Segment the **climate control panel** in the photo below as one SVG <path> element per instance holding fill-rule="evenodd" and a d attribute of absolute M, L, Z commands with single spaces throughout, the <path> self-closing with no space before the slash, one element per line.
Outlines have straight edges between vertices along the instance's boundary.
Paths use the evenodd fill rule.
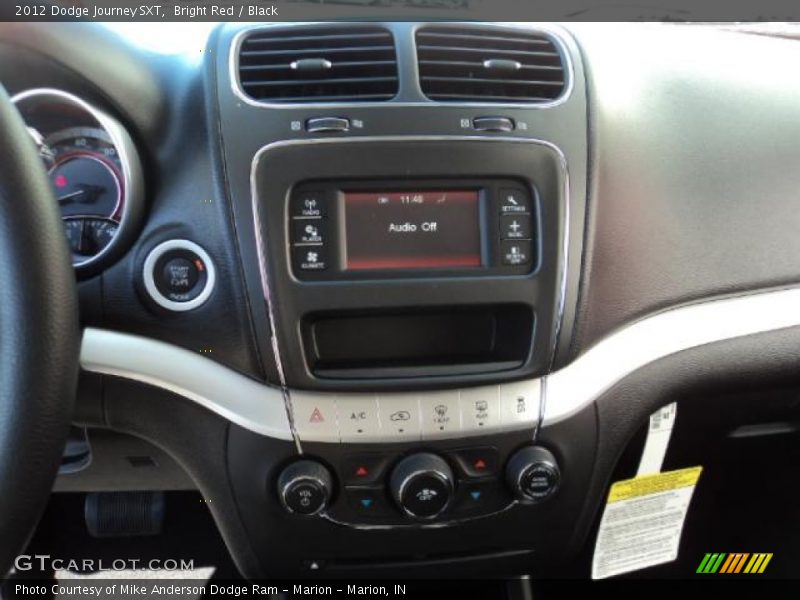
<path fill-rule="evenodd" d="M 441 451 L 417 450 L 394 455 L 387 453 L 347 453 L 341 459 L 338 468 L 326 466 L 322 460 L 306 458 L 292 462 L 281 471 L 277 483 L 277 491 L 282 505 L 291 514 L 307 516 L 320 514 L 334 521 L 352 525 L 404 525 L 449 522 L 491 515 L 505 510 L 517 503 L 531 504 L 548 500 L 558 491 L 561 475 L 555 455 L 543 446 L 523 445 L 504 454 L 495 446 L 472 446 Z"/>

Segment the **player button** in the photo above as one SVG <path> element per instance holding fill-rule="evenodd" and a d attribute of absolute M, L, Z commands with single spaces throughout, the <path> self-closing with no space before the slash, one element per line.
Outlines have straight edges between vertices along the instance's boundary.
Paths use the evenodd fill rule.
<path fill-rule="evenodd" d="M 323 244 L 327 242 L 326 221 L 322 219 L 300 219 L 292 221 L 292 242 L 295 244 Z"/>

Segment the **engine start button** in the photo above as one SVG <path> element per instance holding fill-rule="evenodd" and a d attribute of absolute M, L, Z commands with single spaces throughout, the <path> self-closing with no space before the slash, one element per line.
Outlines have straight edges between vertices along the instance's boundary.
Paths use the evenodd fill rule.
<path fill-rule="evenodd" d="M 144 270 L 144 278 L 145 288 L 152 300 L 162 307 L 175 311 L 184 311 L 193 309 L 205 302 L 210 295 L 215 281 L 215 273 L 213 265 L 207 253 L 199 246 L 187 240 L 172 240 L 163 243 L 152 250 L 145 261 Z"/>

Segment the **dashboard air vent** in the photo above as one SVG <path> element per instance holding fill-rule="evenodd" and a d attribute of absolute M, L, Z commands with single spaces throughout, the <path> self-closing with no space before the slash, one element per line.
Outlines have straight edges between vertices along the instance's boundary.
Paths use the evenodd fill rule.
<path fill-rule="evenodd" d="M 415 33 L 422 91 L 429 99 L 441 101 L 471 101 L 509 103 L 543 103 L 553 101 L 561 96 L 566 86 L 566 71 L 563 57 L 552 38 L 546 34 L 514 28 L 450 27 L 426 27 Z"/>
<path fill-rule="evenodd" d="M 245 36 L 239 48 L 239 81 L 244 94 L 257 101 L 279 103 L 346 102 L 355 101 L 384 101 L 392 98 L 398 93 L 398 80 L 396 54 L 393 36 L 387 29 L 373 26 L 326 26 L 309 28 L 294 27 L 257 30 Z"/>

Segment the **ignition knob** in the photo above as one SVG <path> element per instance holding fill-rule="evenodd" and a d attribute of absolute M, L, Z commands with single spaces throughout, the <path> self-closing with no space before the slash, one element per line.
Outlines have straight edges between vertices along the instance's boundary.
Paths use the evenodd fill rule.
<path fill-rule="evenodd" d="M 329 470 L 324 466 L 316 461 L 304 459 L 293 463 L 285 468 L 278 478 L 278 492 L 281 503 L 288 512 L 303 515 L 313 515 L 319 513 L 327 507 L 333 487 L 333 479 Z"/>
<path fill-rule="evenodd" d="M 446 509 L 453 497 L 453 474 L 448 464 L 443 458 L 431 453 L 417 453 L 404 458 L 395 467 L 390 478 L 390 487 L 393 498 L 404 513 L 418 519 L 433 519 Z"/>
<path fill-rule="evenodd" d="M 528 502 L 540 502 L 552 496 L 558 488 L 560 481 L 560 471 L 555 458 L 549 450 L 539 446 L 527 446 L 514 453 L 508 462 L 506 469 L 506 481 L 519 499 Z"/>

